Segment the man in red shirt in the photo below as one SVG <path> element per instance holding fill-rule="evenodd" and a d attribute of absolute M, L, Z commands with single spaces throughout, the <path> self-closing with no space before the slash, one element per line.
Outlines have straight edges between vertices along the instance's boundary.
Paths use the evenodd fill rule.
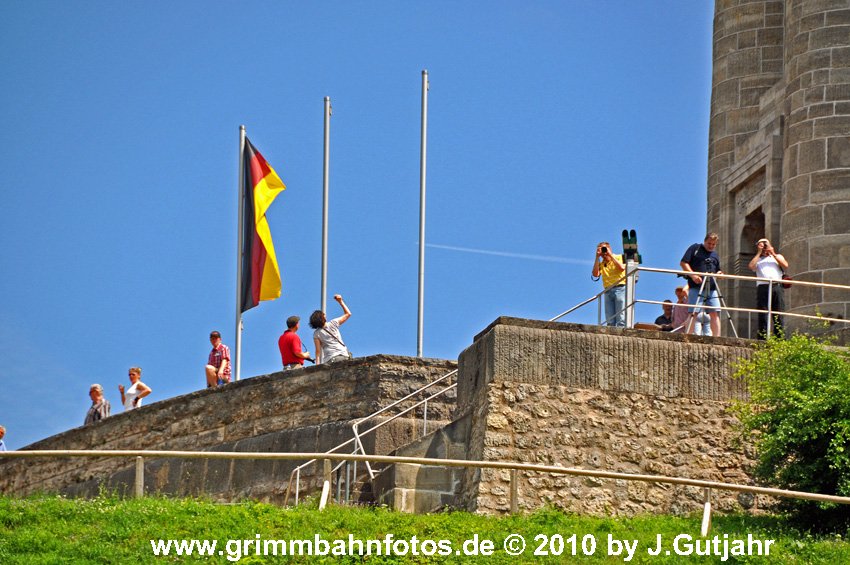
<path fill-rule="evenodd" d="M 304 360 L 310 359 L 310 353 L 302 351 L 302 343 L 297 334 L 299 327 L 300 318 L 297 316 L 291 316 L 286 320 L 287 329 L 280 337 L 278 342 L 282 363 L 284 369 L 291 369 L 303 366 Z"/>

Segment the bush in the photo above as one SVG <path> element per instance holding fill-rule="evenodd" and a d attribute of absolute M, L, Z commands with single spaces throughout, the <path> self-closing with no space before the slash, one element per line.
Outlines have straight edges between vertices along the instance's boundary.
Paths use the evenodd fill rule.
<path fill-rule="evenodd" d="M 736 369 L 736 376 L 746 379 L 751 396 L 750 401 L 736 405 L 736 412 L 742 423 L 744 434 L 755 445 L 757 462 L 754 472 L 755 477 L 770 485 L 786 489 L 845 496 L 850 496 L 850 358 L 846 351 L 830 347 L 823 341 L 803 335 L 794 335 L 789 340 L 771 339 L 759 346 L 751 359 L 740 362 Z M 791 504 L 799 510 L 811 509 L 813 504 L 800 501 Z M 850 517 L 850 507 L 842 505 L 832 512 Z"/>

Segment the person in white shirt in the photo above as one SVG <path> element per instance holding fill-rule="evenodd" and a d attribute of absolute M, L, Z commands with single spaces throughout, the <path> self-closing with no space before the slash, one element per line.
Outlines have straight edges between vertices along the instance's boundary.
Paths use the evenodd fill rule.
<path fill-rule="evenodd" d="M 6 445 L 5 444 L 3 440 L 4 436 L 5 436 L 6 430 L 4 426 L 0 425 L 0 451 L 7 451 Z"/>
<path fill-rule="evenodd" d="M 784 336 L 784 324 L 781 316 L 774 313 L 784 311 L 784 290 L 782 284 L 782 277 L 789 264 L 783 255 L 777 253 L 767 238 L 763 238 L 757 241 L 757 252 L 748 265 L 749 269 L 755 272 L 757 277 L 764 280 L 757 281 L 757 309 L 767 311 L 769 301 L 773 319 L 772 335 Z M 759 314 L 758 325 L 758 335 L 759 339 L 765 339 L 767 334 L 767 322 L 768 314 Z"/>
<path fill-rule="evenodd" d="M 140 381 L 142 371 L 140 367 L 131 367 L 128 372 L 129 379 L 132 384 L 126 391 L 123 385 L 118 386 L 121 396 L 121 400 L 125 410 L 126 411 L 132 410 L 141 406 L 143 398 L 151 394 L 152 389 Z"/>
<path fill-rule="evenodd" d="M 341 325 L 349 319 L 351 314 L 341 295 L 337 294 L 333 296 L 343 310 L 343 315 L 332 320 L 328 321 L 324 312 L 317 310 L 310 315 L 309 326 L 314 329 L 314 342 L 316 350 L 316 364 L 332 363 L 352 358 L 350 352 L 344 343 L 339 329 Z"/>

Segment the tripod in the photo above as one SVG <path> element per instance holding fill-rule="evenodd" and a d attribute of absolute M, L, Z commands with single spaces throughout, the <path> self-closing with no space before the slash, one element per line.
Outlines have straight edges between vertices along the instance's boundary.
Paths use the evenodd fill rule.
<path fill-rule="evenodd" d="M 725 312 L 727 318 L 732 328 L 733 335 L 738 338 L 738 334 L 729 312 L 727 304 L 717 284 L 713 279 L 713 277 L 703 276 L 701 284 L 698 292 L 697 299 L 694 305 L 695 310 L 689 321 L 688 330 L 692 330 L 693 326 L 696 322 L 696 316 L 701 312 L 703 308 L 709 308 L 714 309 L 714 307 L 707 307 L 704 305 L 710 296 L 711 289 L 707 294 L 703 294 L 707 282 L 710 278 L 717 293 L 718 298 L 722 308 L 721 312 Z M 702 299 L 702 305 L 699 303 Z"/>

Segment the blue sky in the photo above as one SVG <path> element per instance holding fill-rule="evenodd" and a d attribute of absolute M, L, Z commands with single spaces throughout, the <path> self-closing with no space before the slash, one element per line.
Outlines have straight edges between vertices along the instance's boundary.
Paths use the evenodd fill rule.
<path fill-rule="evenodd" d="M 342 293 L 354 313 L 342 332 L 354 354 L 416 354 L 421 70 L 430 71 L 429 97 L 424 355 L 455 360 L 476 334 L 501 314 L 546 320 L 600 290 L 589 274 L 597 241 L 617 241 L 622 228 L 636 228 L 647 266 L 676 268 L 684 248 L 704 236 L 712 3 L 699 1 L 275 2 L 10 1 L 0 3 L 0 178 L 2 273 L 0 280 L 0 422 L 7 427 L 7 445 L 13 449 L 81 424 L 88 407 L 88 384 L 102 383 L 115 412 L 120 411 L 117 384 L 127 384 L 127 367 L 139 365 L 156 401 L 202 388 L 209 330 L 219 329 L 232 347 L 235 307 L 238 125 L 288 184 L 267 213 L 282 273 L 284 295 L 244 314 L 242 378 L 278 371 L 280 360 L 276 342 L 288 315 L 307 316 L 320 305 L 323 98 L 332 97 L 328 294 Z M 642 299 L 673 299 L 675 278 L 645 275 L 638 286 Z M 596 310 L 591 307 L 565 321 L 595 322 Z M 652 321 L 658 308 L 644 307 L 637 318 Z M 340 312 L 329 297 L 329 316 Z M 305 323 L 299 335 L 311 342 Z"/>

